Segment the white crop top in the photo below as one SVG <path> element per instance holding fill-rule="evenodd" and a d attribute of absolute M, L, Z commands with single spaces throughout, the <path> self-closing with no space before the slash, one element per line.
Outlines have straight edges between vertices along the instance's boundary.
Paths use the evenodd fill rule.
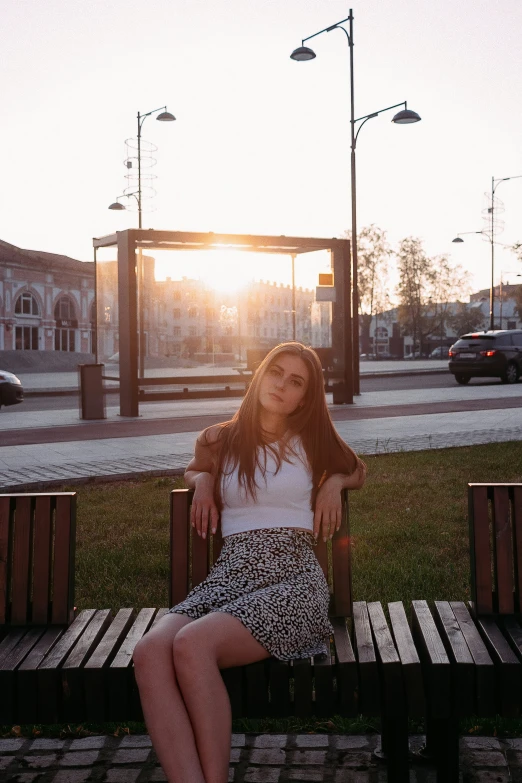
<path fill-rule="evenodd" d="M 310 506 L 313 483 L 312 474 L 300 438 L 294 436 L 288 443 L 298 456 L 291 453 L 286 456 L 290 462 L 283 460 L 277 474 L 275 457 L 267 449 L 266 466 L 266 473 L 264 477 L 259 468 L 256 469 L 255 478 L 257 486 L 255 502 L 238 481 L 238 468 L 229 474 L 223 476 L 221 487 L 223 506 L 221 514 L 221 528 L 223 537 L 253 530 L 282 527 L 289 528 L 301 528 L 313 532 L 313 512 Z"/>

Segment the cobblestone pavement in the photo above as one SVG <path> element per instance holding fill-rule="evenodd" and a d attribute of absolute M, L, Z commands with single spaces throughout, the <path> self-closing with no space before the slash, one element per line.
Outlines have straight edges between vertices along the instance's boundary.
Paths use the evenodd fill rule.
<path fill-rule="evenodd" d="M 375 735 L 342 735 L 308 734 L 303 735 L 235 734 L 232 738 L 228 783 L 309 783 L 386 783 L 387 774 L 384 766 L 373 759 L 372 754 L 380 739 Z M 144 783 L 166 780 L 153 751 L 148 735 L 129 735 L 122 738 L 110 736 L 91 736 L 79 739 L 0 739 L 0 780 L 6 783 Z M 466 737 L 461 739 L 461 783 L 516 783 L 522 781 L 522 739 L 499 740 L 486 737 Z M 432 766 L 412 761 L 409 783 L 435 783 L 435 772 Z M 413 752 L 422 745 L 424 738 L 416 734 L 410 738 L 410 747 Z"/>

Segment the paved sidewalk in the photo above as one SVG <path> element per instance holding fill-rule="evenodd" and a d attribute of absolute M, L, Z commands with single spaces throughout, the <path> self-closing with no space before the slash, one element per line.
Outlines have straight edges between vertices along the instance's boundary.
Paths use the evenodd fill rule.
<path fill-rule="evenodd" d="M 383 783 L 388 780 L 385 768 L 371 756 L 380 741 L 377 735 L 273 734 L 234 734 L 232 738 L 228 783 L 278 783 L 315 781 L 319 783 Z M 153 751 L 148 735 L 129 735 L 122 738 L 110 736 L 92 736 L 79 739 L 0 739 L 0 779 L 8 783 L 120 783 L 143 783 L 166 780 Z M 466 737 L 461 739 L 461 780 L 465 783 L 522 781 L 522 739 L 499 740 L 485 737 Z M 433 766 L 412 761 L 409 783 L 435 783 L 435 772 Z M 424 738 L 416 734 L 410 738 L 410 748 L 413 752 L 422 745 Z"/>

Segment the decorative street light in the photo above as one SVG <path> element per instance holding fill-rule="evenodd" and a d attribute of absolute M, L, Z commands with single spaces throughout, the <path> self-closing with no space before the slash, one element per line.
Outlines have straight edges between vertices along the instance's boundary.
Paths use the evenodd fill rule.
<path fill-rule="evenodd" d="M 156 118 L 157 121 L 168 122 L 177 120 L 171 113 L 167 111 L 167 107 L 165 106 L 148 112 L 144 114 L 137 113 L 138 130 L 137 137 L 138 189 L 136 193 L 127 193 L 122 195 L 127 196 L 134 196 L 137 198 L 138 216 L 138 228 L 142 229 L 142 196 L 141 173 L 141 129 L 146 118 L 151 115 L 160 112 Z M 126 207 L 118 200 L 124 196 L 119 196 L 116 201 L 111 204 L 108 208 L 114 210 L 124 210 Z"/>
<path fill-rule="evenodd" d="M 305 42 L 323 33 L 338 29 L 342 30 L 346 35 L 349 48 L 350 60 L 351 146 L 351 237 L 352 259 L 352 328 L 351 333 L 346 317 L 347 308 L 345 306 L 345 345 L 350 338 L 352 342 L 352 363 L 354 387 L 354 394 L 360 394 L 359 362 L 358 275 L 357 252 L 356 177 L 356 162 L 355 155 L 357 139 L 362 126 L 370 119 L 376 117 L 383 112 L 403 106 L 404 108 L 393 116 L 392 121 L 396 124 L 410 124 L 420 121 L 421 117 L 415 112 L 408 109 L 406 101 L 394 105 L 355 119 L 353 52 L 354 48 L 353 27 L 353 13 L 351 8 L 348 17 L 320 31 L 302 39 L 302 45 L 292 52 L 291 59 L 298 61 L 306 61 L 314 59 L 317 55 L 311 48 L 304 46 Z M 348 374 L 350 369 L 345 360 L 345 396 L 348 389 Z M 349 21 L 349 31 L 342 25 Z M 356 134 L 356 125 L 360 122 L 360 126 Z"/>
<path fill-rule="evenodd" d="M 465 241 L 460 236 L 467 234 L 482 234 L 486 236 L 490 239 L 491 249 L 491 275 L 490 298 L 490 330 L 494 330 L 494 252 L 495 242 L 494 238 L 495 222 L 495 193 L 498 185 L 502 182 L 518 178 L 522 178 L 522 175 L 515 175 L 517 176 L 496 179 L 492 176 L 491 201 L 491 205 L 488 209 L 488 212 L 491 216 L 490 231 L 464 232 L 451 241 L 455 243 L 461 243 Z"/>
<path fill-rule="evenodd" d="M 133 196 L 137 200 L 138 220 L 138 228 L 142 229 L 142 193 L 141 170 L 141 129 L 146 118 L 151 115 L 160 112 L 155 120 L 166 122 L 171 122 L 177 119 L 167 110 L 167 106 L 164 106 L 143 114 L 137 113 L 138 131 L 137 136 L 138 188 L 136 192 L 125 193 L 117 198 L 108 208 L 115 211 L 120 211 L 126 209 L 125 205 L 120 202 L 120 198 Z M 141 245 L 138 249 L 137 267 L 138 271 L 138 319 L 139 371 L 140 378 L 144 378 L 144 361 L 146 349 L 144 311 L 144 271 Z"/>

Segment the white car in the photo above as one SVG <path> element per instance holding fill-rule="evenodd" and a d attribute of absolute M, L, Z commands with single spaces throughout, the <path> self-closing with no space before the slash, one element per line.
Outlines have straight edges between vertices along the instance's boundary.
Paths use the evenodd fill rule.
<path fill-rule="evenodd" d="M 24 398 L 23 387 L 21 381 L 14 374 L 0 369 L 0 408 L 2 405 L 6 406 L 21 403 Z"/>

